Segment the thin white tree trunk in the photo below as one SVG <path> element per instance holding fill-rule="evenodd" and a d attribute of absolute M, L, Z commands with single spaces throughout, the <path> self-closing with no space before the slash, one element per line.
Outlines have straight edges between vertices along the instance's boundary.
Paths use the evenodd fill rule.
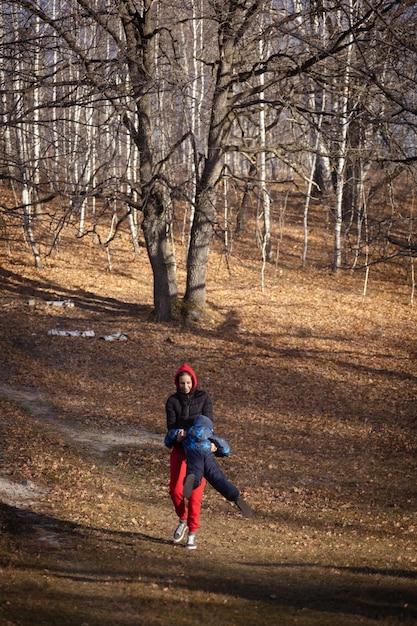
<path fill-rule="evenodd" d="M 365 202 L 364 207 L 364 215 L 365 239 L 365 266 L 366 268 L 365 273 L 365 277 L 363 291 L 362 300 L 364 303 L 366 296 L 369 277 L 370 268 L 369 263 L 369 241 L 368 218 L 367 205 Z"/>
<path fill-rule="evenodd" d="M 408 240 L 410 247 L 410 255 L 411 277 L 411 287 L 410 304 L 412 308 L 414 306 L 415 288 L 415 265 L 413 252 L 411 249 L 411 243 L 414 238 L 413 226 L 414 222 L 414 191 L 413 194 L 413 200 L 411 204 L 410 215 L 410 231 L 409 235 Z"/>
<path fill-rule="evenodd" d="M 336 272 L 341 267 L 342 261 L 342 237 L 341 237 L 343 217 L 343 198 L 345 169 L 347 156 L 347 142 L 349 122 L 349 115 L 348 111 L 351 67 L 351 62 L 353 50 L 352 43 L 352 35 L 350 35 L 349 45 L 347 49 L 345 69 L 342 86 L 339 114 L 340 118 L 340 136 L 338 154 L 336 161 L 336 188 L 335 211 L 334 248 L 334 268 Z M 353 12 L 353 4 L 354 0 L 349 0 L 349 15 L 352 16 Z"/>
<path fill-rule="evenodd" d="M 32 226 L 31 198 L 30 188 L 25 184 L 24 184 L 22 188 L 22 200 L 24 216 L 25 228 L 26 233 L 34 258 L 36 267 L 40 268 L 42 264 L 39 249 L 37 245 L 35 237 Z"/>
<path fill-rule="evenodd" d="M 192 224 L 194 219 L 196 191 L 196 183 L 198 176 L 198 157 L 202 140 L 201 114 L 201 108 L 204 96 L 204 70 L 202 62 L 203 38 L 203 33 L 204 23 L 200 16 L 203 15 L 203 0 L 192 3 L 192 42 L 193 48 L 192 65 L 191 93 L 189 98 L 190 110 L 190 123 L 192 136 L 193 138 L 190 157 L 187 161 L 189 164 L 190 196 L 191 200 L 189 219 L 189 227 L 187 247 L 187 254 L 190 241 Z M 198 154 L 193 154 L 195 149 Z"/>
<path fill-rule="evenodd" d="M 39 86 L 35 86 L 33 94 L 33 131 L 32 135 L 33 157 L 32 178 L 33 186 L 37 195 L 40 181 L 40 160 L 41 148 L 40 125 L 40 90 Z M 35 53 L 34 60 L 34 75 L 39 77 L 40 69 L 40 56 L 39 50 Z M 40 28 L 40 21 L 37 16 L 35 19 L 35 37 L 39 36 Z M 35 208 L 35 212 L 39 215 L 41 211 L 40 204 L 36 203 Z"/>
<path fill-rule="evenodd" d="M 222 179 L 223 185 L 224 223 L 224 244 L 227 255 L 229 251 L 228 248 L 228 239 L 229 235 L 228 231 L 229 215 L 229 205 L 228 201 L 229 187 L 228 182 L 229 170 L 228 163 L 229 159 L 229 155 L 225 154 L 224 159 L 224 174 Z"/>
<path fill-rule="evenodd" d="M 316 140 L 314 145 L 309 178 L 308 183 L 305 206 L 304 205 L 303 224 L 303 229 L 304 235 L 302 259 L 302 267 L 305 268 L 306 266 L 308 243 L 308 219 L 309 207 L 312 193 L 314 172 L 315 172 L 317 159 L 317 155 L 320 143 L 321 129 L 326 100 L 325 97 L 325 92 L 323 92 L 323 96 L 322 109 L 318 119 L 316 134 Z"/>
<path fill-rule="evenodd" d="M 267 187 L 266 178 L 267 180 L 266 159 L 266 132 L 265 115 L 264 92 L 260 91 L 260 100 L 261 104 L 259 114 L 259 138 L 261 150 L 258 156 L 259 183 L 260 191 L 260 205 L 263 216 L 262 251 L 262 291 L 264 287 L 264 277 L 265 265 L 267 261 L 271 260 L 271 243 L 270 220 L 270 198 Z M 260 38 L 259 45 L 259 54 L 261 60 L 265 55 L 265 49 L 266 43 Z M 261 73 L 260 80 L 260 84 L 262 87 L 265 83 L 265 76 Z"/>
<path fill-rule="evenodd" d="M 41 267 L 41 260 L 33 229 L 32 202 L 32 194 L 33 172 L 29 171 L 31 160 L 31 153 L 28 138 L 31 137 L 30 124 L 25 115 L 23 120 L 16 127 L 16 148 L 17 178 L 21 181 L 20 194 L 23 213 L 23 220 L 24 230 L 34 257 L 36 267 Z M 27 99 L 25 85 L 23 77 L 26 75 L 26 60 L 20 53 L 16 61 L 16 75 L 12 92 L 14 91 L 17 95 L 16 107 L 17 117 L 23 112 L 24 108 L 27 104 Z M 19 14 L 13 10 L 12 17 L 12 26 L 16 40 L 19 41 Z"/>

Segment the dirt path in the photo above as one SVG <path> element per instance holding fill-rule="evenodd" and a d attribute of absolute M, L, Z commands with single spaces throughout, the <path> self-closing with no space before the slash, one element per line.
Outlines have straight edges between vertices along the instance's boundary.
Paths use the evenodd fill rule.
<path fill-rule="evenodd" d="M 160 435 L 153 434 L 146 431 L 136 429 L 132 432 L 98 431 L 75 424 L 68 425 L 68 423 L 55 417 L 52 408 L 41 394 L 14 388 L 6 384 L 0 384 L 0 396 L 13 402 L 42 424 L 49 431 L 59 435 L 68 442 L 83 446 L 93 455 L 100 455 L 116 447 L 133 445 L 138 446 L 151 444 L 159 447 L 163 445 Z M 5 476 L 0 476 L 0 500 L 12 506 L 20 507 L 30 505 L 39 497 L 45 495 L 45 491 L 40 490 L 32 481 L 26 480 L 16 484 Z"/>

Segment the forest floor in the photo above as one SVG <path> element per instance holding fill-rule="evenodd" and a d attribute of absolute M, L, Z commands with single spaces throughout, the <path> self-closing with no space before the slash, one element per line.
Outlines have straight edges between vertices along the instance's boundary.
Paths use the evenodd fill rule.
<path fill-rule="evenodd" d="M 145 251 L 135 259 L 126 235 L 118 236 L 111 249 L 112 271 L 102 248 L 68 235 L 38 271 L 22 244 L 1 245 L 0 342 L 0 625 L 5 626 L 56 626 L 213 625 L 220 626 L 417 624 L 417 462 L 417 310 L 410 305 L 410 288 L 405 273 L 371 269 L 364 299 L 364 274 L 330 273 L 327 261 L 300 270 L 300 243 L 295 236 L 283 237 L 278 263 L 266 266 L 263 282 L 259 255 L 247 241 L 237 242 L 229 260 L 214 246 L 210 259 L 208 281 L 208 313 L 199 325 L 157 324 L 152 319 L 152 280 Z M 215 403 L 215 433 L 231 443 L 231 458 L 218 461 L 230 479 L 238 485 L 255 512 L 249 520 L 208 486 L 205 492 L 197 550 L 189 551 L 171 541 L 177 521 L 167 491 L 169 452 L 163 445 L 165 398 L 174 391 L 173 375 L 182 362 L 189 362 Z M 181 288 L 185 270 L 180 261 L 178 269 Z M 66 337 L 54 331 L 74 331 Z M 122 340 L 108 335 L 126 333 Z"/>

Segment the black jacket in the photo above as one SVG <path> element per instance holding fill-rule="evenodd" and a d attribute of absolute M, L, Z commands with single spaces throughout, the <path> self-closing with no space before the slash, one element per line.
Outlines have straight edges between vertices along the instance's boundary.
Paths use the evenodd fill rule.
<path fill-rule="evenodd" d="M 168 397 L 166 404 L 167 428 L 168 430 L 177 428 L 186 430 L 192 426 L 195 418 L 199 415 L 204 415 L 213 420 L 213 408 L 212 401 L 208 393 L 197 388 L 187 394 L 178 391 Z"/>

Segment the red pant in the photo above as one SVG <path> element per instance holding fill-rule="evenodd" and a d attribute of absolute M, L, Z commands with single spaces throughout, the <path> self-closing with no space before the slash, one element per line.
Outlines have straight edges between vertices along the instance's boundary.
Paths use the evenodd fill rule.
<path fill-rule="evenodd" d="M 204 490 L 206 482 L 204 477 L 201 484 L 198 488 L 193 490 L 192 494 L 188 502 L 188 510 L 183 495 L 183 485 L 186 473 L 186 465 L 185 454 L 182 446 L 173 448 L 170 455 L 170 476 L 169 491 L 176 513 L 181 520 L 187 519 L 187 523 L 190 533 L 194 532 L 199 528 L 201 504 Z"/>

